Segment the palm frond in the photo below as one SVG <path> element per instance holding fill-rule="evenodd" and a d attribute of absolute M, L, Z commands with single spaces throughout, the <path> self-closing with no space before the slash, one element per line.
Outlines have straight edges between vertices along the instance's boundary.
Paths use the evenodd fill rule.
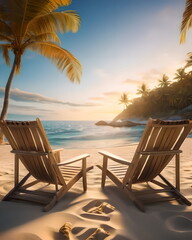
<path fill-rule="evenodd" d="M 192 0 L 186 0 L 185 10 L 184 11 L 182 21 L 181 28 L 180 43 L 184 43 L 186 38 L 186 33 L 189 28 L 191 28 L 192 24 Z"/>
<path fill-rule="evenodd" d="M 30 36 L 29 37 L 31 42 L 38 41 L 36 42 L 45 41 L 51 41 L 60 43 L 60 40 L 56 33 L 52 32 L 47 32 L 49 33 L 43 33 L 38 35 Z"/>
<path fill-rule="evenodd" d="M 48 58 L 57 66 L 59 70 L 63 71 L 66 70 L 66 73 L 71 82 L 80 82 L 80 80 L 82 69 L 80 62 L 69 52 L 66 50 L 51 42 L 33 42 L 35 43 L 30 43 L 28 46 L 29 49 L 39 52 L 40 54 Z"/>
<path fill-rule="evenodd" d="M 50 1 L 52 4 L 58 6 L 56 7 L 67 6 L 71 4 L 71 0 L 50 0 Z"/>
<path fill-rule="evenodd" d="M 0 44 L 0 49 L 2 50 L 2 54 L 6 64 L 9 66 L 10 66 L 10 61 L 9 50 L 11 49 L 11 45 L 9 44 Z"/>
<path fill-rule="evenodd" d="M 185 68 L 191 67 L 192 65 L 192 52 L 191 52 L 189 53 L 188 54 L 188 58 L 186 62 L 187 62 Z"/>
<path fill-rule="evenodd" d="M 9 52 L 9 48 L 5 47 L 3 47 L 2 51 L 3 49 L 3 58 L 4 58 L 7 65 L 10 66 L 10 59 Z"/>
<path fill-rule="evenodd" d="M 14 28 L 15 36 L 16 34 L 18 39 L 21 39 L 24 34 L 25 36 L 26 29 L 29 22 L 36 17 L 42 15 L 46 15 L 62 6 L 70 5 L 71 1 L 72 0 L 9 0 L 3 1 L 5 0 L 0 0 L 0 19 L 4 20 L 5 22 L 9 22 L 10 25 L 13 30 Z"/>
<path fill-rule="evenodd" d="M 39 16 L 35 18 L 28 24 L 27 33 L 40 34 L 46 32 L 55 32 L 59 31 L 64 32 L 70 31 L 75 32 L 79 29 L 80 23 L 80 18 L 78 14 L 74 11 L 64 11 L 62 12 L 54 12 L 44 15 Z"/>
<path fill-rule="evenodd" d="M 10 37 L 13 37 L 14 34 L 11 28 L 7 23 L 0 19 L 0 32 L 5 34 Z"/>
<path fill-rule="evenodd" d="M 0 34 L 0 41 L 6 41 L 10 42 L 14 39 L 12 38 L 11 38 L 3 34 Z"/>

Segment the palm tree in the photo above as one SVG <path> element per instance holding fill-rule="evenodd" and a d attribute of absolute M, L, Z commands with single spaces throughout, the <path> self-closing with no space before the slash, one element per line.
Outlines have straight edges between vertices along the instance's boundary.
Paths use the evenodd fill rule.
<path fill-rule="evenodd" d="M 125 110 L 127 108 L 129 103 L 130 103 L 130 99 L 129 101 L 128 96 L 126 93 L 123 93 L 120 98 L 119 100 L 120 104 L 124 104 L 125 106 Z"/>
<path fill-rule="evenodd" d="M 175 108 L 178 107 L 178 98 L 176 94 L 170 94 L 168 98 L 169 107 L 170 106 Z"/>
<path fill-rule="evenodd" d="M 58 44 L 60 40 L 56 33 L 60 31 L 63 33 L 68 31 L 77 32 L 80 24 L 80 16 L 74 11 L 55 11 L 60 7 L 69 5 L 72 0 L 18 0 L 20 1 L 12 0 L 5 0 L 7 1 L 0 0 L 0 47 L 4 59 L 7 65 L 10 65 L 10 59 L 9 52 L 13 52 L 14 59 L 12 67 L 5 89 L 4 101 L 0 119 L 5 119 L 7 114 L 10 94 L 10 89 L 14 75 L 20 73 L 21 59 L 24 52 L 28 49 L 35 51 L 50 59 L 57 67 L 60 71 L 66 70 L 67 77 L 73 82 L 80 82 L 81 70 L 80 62 L 68 51 L 60 47 Z"/>
<path fill-rule="evenodd" d="M 150 90 L 148 89 L 146 84 L 144 83 L 140 86 L 141 87 L 137 89 L 137 94 L 141 94 L 143 98 L 144 97 L 145 97 L 149 95 Z"/>
<path fill-rule="evenodd" d="M 179 68 L 178 70 L 177 68 L 174 79 L 176 79 L 178 82 L 181 81 L 185 80 L 186 77 L 185 68 Z"/>
<path fill-rule="evenodd" d="M 181 28 L 180 43 L 184 43 L 186 39 L 186 33 L 188 29 L 192 27 L 192 0 L 186 0 L 185 10 L 184 10 L 182 19 Z"/>
<path fill-rule="evenodd" d="M 158 80 L 159 84 L 159 85 L 161 88 L 165 88 L 169 86 L 170 85 L 170 81 L 168 79 L 170 78 L 165 74 L 163 74 L 162 79 L 160 79 Z"/>

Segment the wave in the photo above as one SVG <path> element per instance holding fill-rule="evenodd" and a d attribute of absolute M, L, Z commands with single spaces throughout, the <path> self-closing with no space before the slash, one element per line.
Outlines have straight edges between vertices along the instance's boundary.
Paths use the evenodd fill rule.
<path fill-rule="evenodd" d="M 53 121 L 49 122 L 44 121 L 43 123 L 49 140 L 52 146 L 60 146 L 64 145 L 66 147 L 71 148 L 76 147 L 76 145 L 86 146 L 88 148 L 97 146 L 101 147 L 112 146 L 121 146 L 129 144 L 134 142 L 138 142 L 139 139 L 143 131 L 144 126 L 138 126 L 127 128 L 115 128 L 108 126 L 96 126 L 94 122 L 85 122 L 79 121 L 74 122 L 66 121 L 68 122 L 62 121 Z"/>

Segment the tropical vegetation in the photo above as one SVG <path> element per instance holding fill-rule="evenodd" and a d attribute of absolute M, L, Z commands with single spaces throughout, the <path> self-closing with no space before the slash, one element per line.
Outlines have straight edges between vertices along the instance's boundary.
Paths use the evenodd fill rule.
<path fill-rule="evenodd" d="M 11 71 L 6 85 L 3 105 L 0 117 L 1 120 L 6 118 L 8 110 L 10 91 L 14 75 L 20 73 L 22 54 L 28 49 L 36 52 L 48 58 L 56 65 L 58 69 L 62 71 L 66 70 L 66 74 L 70 81 L 75 82 L 75 81 L 80 82 L 81 70 L 81 64 L 69 51 L 59 46 L 60 40 L 57 34 L 59 32 L 64 33 L 70 31 L 74 32 L 78 31 L 80 24 L 80 16 L 74 11 L 58 11 L 59 7 L 70 5 L 71 0 L 8 0 L 4 1 L 0 1 L 0 48 L 6 64 L 10 66 L 11 62 L 10 52 L 13 57 L 13 61 Z"/>
<path fill-rule="evenodd" d="M 119 101 L 119 103 L 124 105 L 125 109 L 126 109 L 131 101 L 129 99 L 127 94 L 125 93 L 123 93 L 120 98 Z"/>
<path fill-rule="evenodd" d="M 141 96 L 132 100 L 132 101 L 123 112 L 119 115 L 119 119 L 134 118 L 162 117 L 166 117 L 170 116 L 179 115 L 184 118 L 192 118 L 192 75 L 191 71 L 186 72 L 185 68 L 180 69 L 176 70 L 175 77 L 170 81 L 167 75 L 164 74 L 161 79 L 157 80 L 157 86 L 150 90 L 146 87 L 146 84 L 142 84 L 137 91 Z M 177 74 L 181 72 L 183 74 Z"/>

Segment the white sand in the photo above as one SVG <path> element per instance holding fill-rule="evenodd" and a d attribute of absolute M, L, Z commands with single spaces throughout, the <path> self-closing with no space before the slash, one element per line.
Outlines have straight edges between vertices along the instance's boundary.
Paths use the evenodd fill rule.
<path fill-rule="evenodd" d="M 171 239 L 175 240 L 179 239 L 188 240 L 192 240 L 192 206 L 179 205 L 176 201 L 171 202 L 159 203 L 147 205 L 145 213 L 139 211 L 132 202 L 130 202 L 122 192 L 108 179 L 105 190 L 103 192 L 100 187 L 101 175 L 101 171 L 96 167 L 88 173 L 88 191 L 83 194 L 81 181 L 75 184 L 59 203 L 50 212 L 42 212 L 42 207 L 31 203 L 27 203 L 4 201 L 0 201 L 0 240 L 59 240 L 64 238 L 59 230 L 64 223 L 69 222 L 72 224 L 72 231 L 70 234 L 70 239 L 75 240 L 75 239 L 84 240 L 88 238 L 97 228 L 101 227 L 110 233 L 110 237 L 101 232 L 99 239 L 129 240 L 154 240 Z M 181 191 L 192 203 L 192 139 L 186 139 L 182 147 L 183 152 L 181 155 Z M 0 147 L 0 200 L 13 186 L 13 154 L 9 153 L 10 149 L 10 145 L 4 145 Z M 101 161 L 102 157 L 98 154 L 96 149 L 67 149 L 62 152 L 62 160 L 84 153 L 92 154 L 88 161 L 96 164 Z M 115 207 L 115 211 L 107 211 L 101 214 L 87 212 L 96 205 L 96 200 L 109 203 Z M 129 146 L 110 149 L 104 149 L 130 160 L 134 152 L 135 146 Z M 164 176 L 172 182 L 174 178 L 174 165 L 170 164 L 164 172 Z M 25 170 L 21 166 L 21 176 L 24 176 Z"/>

